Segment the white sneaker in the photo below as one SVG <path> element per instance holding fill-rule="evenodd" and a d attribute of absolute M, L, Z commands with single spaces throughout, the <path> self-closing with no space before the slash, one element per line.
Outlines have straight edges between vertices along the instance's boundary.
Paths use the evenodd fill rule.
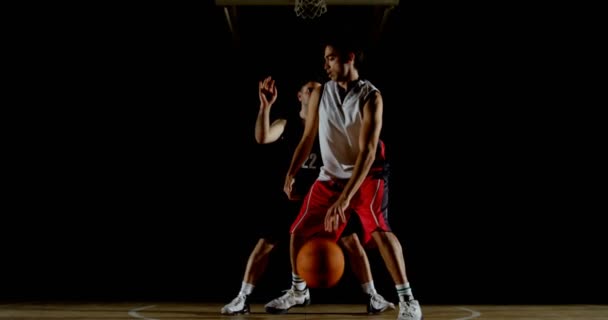
<path fill-rule="evenodd" d="M 399 315 L 397 320 L 422 320 L 422 315 L 421 308 L 417 300 L 412 300 L 410 301 L 404 301 L 399 303 Z"/>
<path fill-rule="evenodd" d="M 286 293 L 280 297 L 273 300 L 266 304 L 265 307 L 266 312 L 276 314 L 280 314 L 288 312 L 292 307 L 296 307 L 305 306 L 310 304 L 310 294 L 308 288 L 302 291 L 298 291 L 293 288 L 284 291 Z"/>
<path fill-rule="evenodd" d="M 376 294 L 369 295 L 370 300 L 367 306 L 367 312 L 370 314 L 377 314 L 386 311 L 387 309 L 391 309 L 391 310 L 395 309 L 395 305 L 392 303 L 384 299 L 380 294 L 376 293 Z"/>
<path fill-rule="evenodd" d="M 250 310 L 249 302 L 248 304 L 247 300 L 247 296 L 240 294 L 221 309 L 221 314 L 231 315 L 238 314 L 249 314 Z"/>

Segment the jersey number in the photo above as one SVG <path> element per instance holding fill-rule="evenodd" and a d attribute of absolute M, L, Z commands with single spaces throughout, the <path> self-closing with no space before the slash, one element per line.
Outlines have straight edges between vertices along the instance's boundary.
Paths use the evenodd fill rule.
<path fill-rule="evenodd" d="M 317 169 L 317 163 L 316 165 L 317 160 L 317 156 L 316 153 L 311 153 L 306 161 L 303 163 L 302 168 L 309 169 Z"/>

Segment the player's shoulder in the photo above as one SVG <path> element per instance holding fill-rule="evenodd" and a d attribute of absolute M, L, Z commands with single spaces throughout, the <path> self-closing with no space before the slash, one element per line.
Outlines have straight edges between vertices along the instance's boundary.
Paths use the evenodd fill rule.
<path fill-rule="evenodd" d="M 382 97 L 380 90 L 372 83 L 368 80 L 359 80 L 358 86 L 358 90 L 361 98 L 365 101 L 375 101 L 381 99 Z"/>
<path fill-rule="evenodd" d="M 380 93 L 380 89 L 369 80 L 367 79 L 361 79 L 358 84 L 359 84 L 360 89 L 364 92 L 370 93 L 373 92 L 377 92 L 378 94 Z"/>

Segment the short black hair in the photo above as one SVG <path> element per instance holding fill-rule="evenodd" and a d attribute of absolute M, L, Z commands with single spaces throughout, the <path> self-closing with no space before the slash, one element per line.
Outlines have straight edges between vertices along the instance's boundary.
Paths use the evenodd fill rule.
<path fill-rule="evenodd" d="M 360 68 L 364 61 L 364 46 L 359 39 L 362 37 L 357 37 L 351 32 L 342 30 L 338 30 L 338 31 L 326 34 L 328 35 L 323 39 L 324 46 L 330 46 L 334 48 L 338 53 L 341 59 L 344 60 L 347 58 L 349 53 L 354 53 L 355 57 L 355 67 Z"/>

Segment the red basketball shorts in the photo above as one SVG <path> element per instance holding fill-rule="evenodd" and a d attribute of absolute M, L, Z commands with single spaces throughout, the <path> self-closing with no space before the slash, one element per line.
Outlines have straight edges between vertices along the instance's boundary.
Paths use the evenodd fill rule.
<path fill-rule="evenodd" d="M 338 241 L 347 224 L 342 222 L 336 231 L 329 233 L 324 230 L 324 220 L 329 207 L 335 203 L 342 191 L 347 180 L 336 180 L 322 181 L 318 180 L 312 185 L 304 199 L 298 216 L 292 224 L 290 232 L 295 236 L 307 239 L 313 236 L 323 236 Z M 384 179 L 367 176 L 352 199 L 345 213 L 347 221 L 353 213 L 359 216 L 362 228 L 362 240 L 365 245 L 371 240 L 371 234 L 375 231 L 391 231 L 387 219 L 387 207 L 385 203 L 388 197 Z"/>

